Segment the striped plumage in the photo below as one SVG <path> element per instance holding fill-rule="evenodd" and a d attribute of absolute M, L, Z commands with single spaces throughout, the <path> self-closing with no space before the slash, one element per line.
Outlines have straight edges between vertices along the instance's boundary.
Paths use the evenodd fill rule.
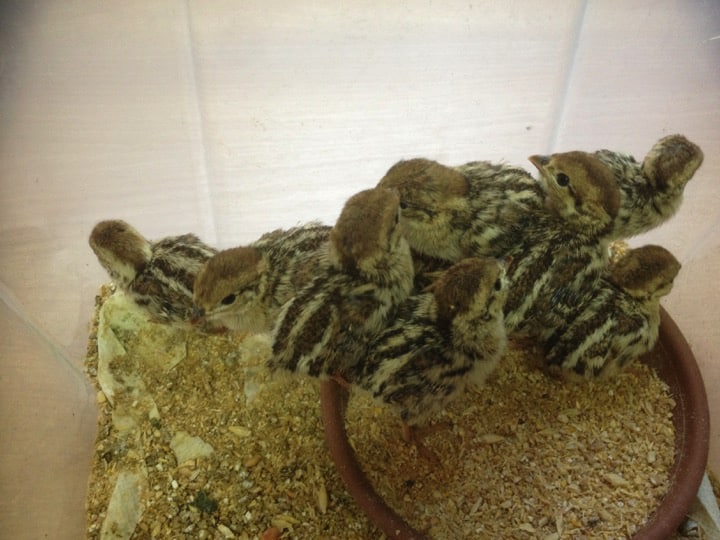
<path fill-rule="evenodd" d="M 472 211 L 468 195 L 469 185 L 464 175 L 453 169 L 429 160 L 419 158 L 399 162 L 390 168 L 377 187 L 392 189 L 399 194 L 405 236 L 413 249 L 421 254 L 450 261 L 460 260 L 463 256 L 462 239 L 466 226 L 471 221 Z"/>
<path fill-rule="evenodd" d="M 396 306 L 408 296 L 413 283 L 413 265 L 409 247 L 399 225 L 399 201 L 397 196 L 389 190 L 378 188 L 359 192 L 347 201 L 330 235 L 323 258 L 323 265 L 313 280 L 293 297 L 280 311 L 272 333 L 273 355 L 269 364 L 271 369 L 279 369 L 314 376 L 343 375 L 347 366 L 354 363 L 369 338 L 383 328 L 388 318 L 393 316 Z"/>
<path fill-rule="evenodd" d="M 107 220 L 98 223 L 90 234 L 89 243 L 99 261 L 119 288 L 124 291 L 156 321 L 167 323 L 189 323 L 192 317 L 193 308 L 192 291 L 196 275 L 204 263 L 216 253 L 215 249 L 205 244 L 192 234 L 169 237 L 156 241 L 149 241 L 130 225 L 122 220 Z"/>
<path fill-rule="evenodd" d="M 523 233 L 516 222 L 528 213 L 537 214 L 544 204 L 544 196 L 541 188 L 532 176 L 520 168 L 483 161 L 472 162 L 456 167 L 449 167 L 427 159 L 418 158 L 399 162 L 390 168 L 378 185 L 397 191 L 400 195 L 405 234 L 412 248 L 421 254 L 451 261 L 456 261 L 473 254 L 501 257 L 517 243 L 517 235 Z"/>
<path fill-rule="evenodd" d="M 606 242 L 601 239 L 617 212 L 617 189 L 610 175 L 599 162 L 582 153 L 556 154 L 548 158 L 534 157 L 542 173 L 539 183 L 523 169 L 484 162 L 474 162 L 452 168 L 421 159 L 401 162 L 390 169 L 379 185 L 397 190 L 401 199 L 403 224 L 412 248 L 421 253 L 453 262 L 470 256 L 512 257 L 508 270 L 509 293 L 505 305 L 505 322 L 510 332 L 534 330 L 533 314 L 539 305 L 573 303 L 573 290 L 585 290 L 587 283 L 598 279 L 606 263 Z M 573 180 L 561 186 L 556 183 L 555 173 L 561 166 Z"/>
<path fill-rule="evenodd" d="M 393 321 L 374 339 L 370 341 L 367 351 L 347 376 L 350 382 L 370 392 L 374 398 L 396 409 L 402 421 L 410 427 L 419 424 L 461 395 L 469 384 L 480 384 L 496 366 L 505 349 L 506 341 L 502 310 L 506 289 L 504 265 L 493 259 L 469 258 L 456 263 L 441 274 L 426 292 L 411 296 L 401 304 Z"/>
<path fill-rule="evenodd" d="M 576 307 L 588 301 L 593 290 L 598 284 L 608 264 L 607 236 L 612 229 L 619 210 L 619 191 L 610 170 L 592 155 L 582 152 L 568 152 L 544 156 L 531 156 L 530 161 L 538 168 L 540 185 L 545 194 L 544 210 L 535 214 L 527 213 L 516 222 L 526 234 L 520 234 L 518 244 L 509 252 L 517 266 L 510 268 L 510 279 L 513 286 L 506 305 L 506 320 L 511 330 L 537 336 L 548 328 L 561 328 L 568 324 Z"/>
<path fill-rule="evenodd" d="M 703 162 L 703 154 L 700 148 L 682 135 L 675 134 L 663 138 L 656 142 L 642 163 L 638 163 L 631 155 L 601 149 L 593 154 L 611 169 L 620 189 L 621 200 L 620 209 L 611 234 L 613 239 L 627 238 L 647 231 L 661 224 L 674 215 L 681 203 L 685 186 Z"/>
<path fill-rule="evenodd" d="M 546 203 L 546 198 L 541 186 L 528 172 L 521 168 L 505 164 L 496 164 L 485 161 L 474 161 L 454 168 L 468 179 L 469 186 L 468 195 L 472 211 L 469 223 L 469 233 L 463 237 L 464 253 L 501 258 L 517 248 L 519 240 L 529 233 L 532 237 L 546 225 L 535 220 L 544 219 L 546 215 L 543 209 Z"/>
<path fill-rule="evenodd" d="M 315 277 L 320 263 L 320 253 L 327 243 L 331 227 L 312 222 L 286 230 L 277 230 L 266 234 L 250 245 L 223 250 L 209 260 L 199 272 L 194 285 L 194 300 L 197 307 L 197 315 L 203 319 L 237 331 L 269 332 L 280 307 Z"/>
<path fill-rule="evenodd" d="M 630 250 L 617 262 L 610 267 L 598 285 L 588 292 L 589 300 L 575 307 L 568 319 L 570 323 L 566 326 L 554 330 L 548 329 L 541 335 L 546 361 L 552 370 L 589 379 L 612 374 L 651 349 L 657 341 L 660 315 L 659 310 L 659 299 L 670 292 L 673 281 L 680 269 L 680 264 L 670 252 L 660 246 L 649 245 Z"/>
<path fill-rule="evenodd" d="M 505 306 L 505 320 L 509 332 L 533 336 L 537 335 L 538 331 L 549 326 L 555 328 L 565 324 L 569 313 L 574 306 L 585 301 L 587 292 L 598 282 L 607 264 L 607 250 L 603 244 L 588 242 L 557 229 L 549 229 L 540 242 L 527 242 L 508 252 L 512 259 L 508 271 L 509 291 Z"/>
<path fill-rule="evenodd" d="M 408 236 L 412 248 L 426 256 L 443 258 L 451 262 L 465 256 L 509 256 L 513 259 L 508 269 L 509 290 L 504 310 L 508 333 L 540 339 L 545 349 L 548 365 L 559 371 L 590 378 L 611 373 L 652 348 L 657 338 L 659 319 L 659 298 L 668 292 L 680 265 L 665 249 L 650 245 L 633 252 L 609 270 L 606 250 L 610 240 L 643 232 L 670 218 L 680 204 L 684 187 L 703 160 L 700 149 L 679 134 L 659 140 L 641 165 L 631 157 L 607 151 L 593 153 L 571 152 L 529 158 L 541 173 L 536 183 L 524 170 L 477 161 L 453 169 L 425 160 L 403 161 L 390 170 L 380 184 L 397 190 L 402 200 L 404 225 L 415 234 Z M 403 169 L 413 171 L 409 179 L 403 177 Z M 637 266 L 634 274 L 621 270 Z"/>

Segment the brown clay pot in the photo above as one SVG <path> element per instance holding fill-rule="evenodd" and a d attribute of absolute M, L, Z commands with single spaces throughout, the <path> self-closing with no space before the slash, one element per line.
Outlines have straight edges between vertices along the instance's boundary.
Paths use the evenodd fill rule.
<path fill-rule="evenodd" d="M 634 536 L 635 540 L 665 539 L 670 537 L 683 520 L 690 508 L 696 495 L 706 467 L 709 445 L 709 411 L 703 382 L 695 359 L 685 339 L 675 323 L 665 310 L 661 308 L 660 336 L 657 346 L 641 360 L 656 369 L 659 375 L 669 386 L 676 403 L 673 415 L 676 457 L 671 474 L 671 487 L 663 500 L 649 520 Z M 321 387 L 321 406 L 326 440 L 331 456 L 348 491 L 368 517 L 389 539 L 427 539 L 426 535 L 414 529 L 379 496 L 364 473 L 348 440 L 345 427 L 346 392 L 335 380 L 326 380 Z"/>

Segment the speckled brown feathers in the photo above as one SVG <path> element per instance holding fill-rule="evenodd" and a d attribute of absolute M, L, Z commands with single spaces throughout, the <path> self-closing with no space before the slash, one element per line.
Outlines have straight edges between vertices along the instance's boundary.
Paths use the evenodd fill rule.
<path fill-rule="evenodd" d="M 472 211 L 470 220 L 464 225 L 466 233 L 461 235 L 464 257 L 472 254 L 495 257 L 503 257 L 526 238 L 527 233 L 543 229 L 546 225 L 538 221 L 547 217 L 543 209 L 546 203 L 546 194 L 538 182 L 525 169 L 505 164 L 498 164 L 485 161 L 474 161 L 454 168 L 466 176 L 470 186 L 468 197 Z"/>
<path fill-rule="evenodd" d="M 484 162 L 474 162 L 449 170 L 463 175 L 468 189 L 452 188 L 460 182 L 441 166 L 424 168 L 424 174 L 414 176 L 411 182 L 404 182 L 398 168 L 379 183 L 397 190 L 401 198 L 403 226 L 415 232 L 407 237 L 413 249 L 428 256 L 444 258 L 451 262 L 469 256 L 513 257 L 508 269 L 509 293 L 505 306 L 505 321 L 509 331 L 533 331 L 533 313 L 544 311 L 551 303 L 573 302 L 572 288 L 580 289 L 597 279 L 606 262 L 606 251 L 602 237 L 617 212 L 618 190 L 607 167 L 583 153 L 567 153 L 536 159 L 544 178 L 538 183 L 523 169 Z M 561 168 L 572 175 L 572 185 L 559 186 L 553 173 Z M 567 294 L 557 295 L 555 283 L 559 283 Z"/>
<path fill-rule="evenodd" d="M 419 424 L 462 394 L 468 384 L 480 384 L 495 367 L 504 351 L 506 343 L 502 312 L 502 305 L 506 291 L 504 265 L 495 260 L 472 258 L 458 262 L 442 273 L 427 292 L 412 296 L 402 304 L 394 321 L 371 342 L 362 360 L 358 362 L 350 378 L 351 382 L 369 391 L 378 400 L 396 409 L 402 421 L 411 426 Z"/>
<path fill-rule="evenodd" d="M 660 246 L 648 245 L 628 251 L 616 264 L 609 268 L 606 275 L 588 294 L 589 299 L 582 304 L 578 304 L 568 318 L 569 324 L 554 331 L 549 329 L 541 336 L 548 364 L 554 371 L 590 379 L 614 373 L 651 349 L 657 340 L 659 323 L 659 299 L 670 292 L 674 280 L 680 269 L 680 264 L 670 252 Z"/>
<path fill-rule="evenodd" d="M 192 317 L 193 306 L 192 289 L 196 275 L 202 266 L 216 251 L 191 234 L 169 237 L 153 242 L 147 240 L 133 227 L 121 220 L 108 220 L 97 223 L 90 236 L 89 243 L 101 264 L 118 286 L 123 290 L 156 321 L 168 323 L 189 323 Z"/>
<path fill-rule="evenodd" d="M 394 190 L 400 196 L 404 227 L 404 233 L 411 246 L 419 253 L 449 260 L 457 260 L 462 258 L 461 238 L 472 218 L 472 209 L 468 199 L 469 184 L 462 173 L 433 161 L 419 158 L 399 162 L 392 166 L 377 186 Z M 453 236 L 448 242 L 448 236 Z"/>
<path fill-rule="evenodd" d="M 331 227 L 312 222 L 289 230 L 277 230 L 264 235 L 251 245 L 233 248 L 222 251 L 208 261 L 199 273 L 194 285 L 194 297 L 198 317 L 234 330 L 253 332 L 265 332 L 270 330 L 275 317 L 282 305 L 314 278 L 321 263 L 321 251 L 326 247 Z"/>
<path fill-rule="evenodd" d="M 271 369 L 280 369 L 314 376 L 341 375 L 346 371 L 346 366 L 354 363 L 369 338 L 383 328 L 388 318 L 392 316 L 397 305 L 407 297 L 412 286 L 413 268 L 409 247 L 402 233 L 398 218 L 399 201 L 397 195 L 386 189 L 376 188 L 358 193 L 347 201 L 330 236 L 324 265 L 319 269 L 316 277 L 283 307 L 273 329 L 273 356 L 270 362 Z"/>
<path fill-rule="evenodd" d="M 518 231 L 514 223 L 529 212 L 536 213 L 544 203 L 544 194 L 537 182 L 523 169 L 481 161 L 472 162 L 456 167 L 449 167 L 430 160 L 418 158 L 399 162 L 390 169 L 378 185 L 396 190 L 400 197 L 406 238 L 414 250 L 424 255 L 455 261 L 474 253 L 489 256 L 501 256 L 517 242 Z"/>
<path fill-rule="evenodd" d="M 663 138 L 656 142 L 641 164 L 630 155 L 608 150 L 598 150 L 594 155 L 612 170 L 620 191 L 621 198 L 618 216 L 613 227 L 612 235 L 613 239 L 630 237 L 647 231 L 663 223 L 675 214 L 681 203 L 685 186 L 703 162 L 703 153 L 701 149 L 682 135 L 675 134 Z"/>

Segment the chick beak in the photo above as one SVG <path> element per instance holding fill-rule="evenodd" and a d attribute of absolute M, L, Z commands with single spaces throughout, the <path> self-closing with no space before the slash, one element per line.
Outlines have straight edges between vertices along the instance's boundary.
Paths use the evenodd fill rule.
<path fill-rule="evenodd" d="M 537 169 L 541 172 L 543 172 L 544 168 L 550 161 L 550 156 L 544 155 L 533 155 L 528 158 L 531 163 L 536 166 Z"/>
<path fill-rule="evenodd" d="M 203 308 L 195 306 L 193 309 L 190 320 L 191 325 L 196 325 L 200 323 L 203 318 L 205 314 L 205 312 Z"/>

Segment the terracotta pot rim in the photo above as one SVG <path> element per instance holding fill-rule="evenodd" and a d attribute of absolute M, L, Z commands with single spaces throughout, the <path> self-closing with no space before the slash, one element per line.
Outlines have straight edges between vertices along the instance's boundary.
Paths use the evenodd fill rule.
<path fill-rule="evenodd" d="M 670 358 L 674 360 L 674 366 L 666 366 L 658 371 L 671 389 L 676 405 L 674 412 L 676 459 L 671 475 L 671 485 L 665 497 L 644 527 L 637 532 L 633 538 L 637 540 L 662 539 L 669 537 L 685 517 L 696 495 L 705 472 L 709 448 L 709 410 L 704 386 L 698 366 L 687 342 L 675 323 L 662 307 L 659 344 L 667 349 Z M 345 424 L 345 412 L 348 394 L 335 380 L 329 379 L 321 383 L 321 409 L 326 441 L 333 461 L 348 491 L 368 517 L 388 538 L 407 539 L 428 539 L 426 535 L 413 528 L 380 497 L 365 474 L 348 439 Z"/>
<path fill-rule="evenodd" d="M 691 508 L 706 469 L 709 449 L 710 414 L 704 385 L 700 371 L 694 356 L 686 340 L 678 327 L 667 311 L 661 308 L 660 336 L 660 344 L 666 348 L 671 359 L 675 360 L 674 369 L 669 365 L 665 366 L 664 373 L 659 369 L 660 375 L 669 385 L 676 403 L 673 413 L 673 422 L 675 426 L 675 445 L 677 457 L 671 472 L 671 484 L 667 494 L 643 528 L 638 531 L 633 538 L 637 540 L 663 539 L 669 537 L 681 523 Z"/>

